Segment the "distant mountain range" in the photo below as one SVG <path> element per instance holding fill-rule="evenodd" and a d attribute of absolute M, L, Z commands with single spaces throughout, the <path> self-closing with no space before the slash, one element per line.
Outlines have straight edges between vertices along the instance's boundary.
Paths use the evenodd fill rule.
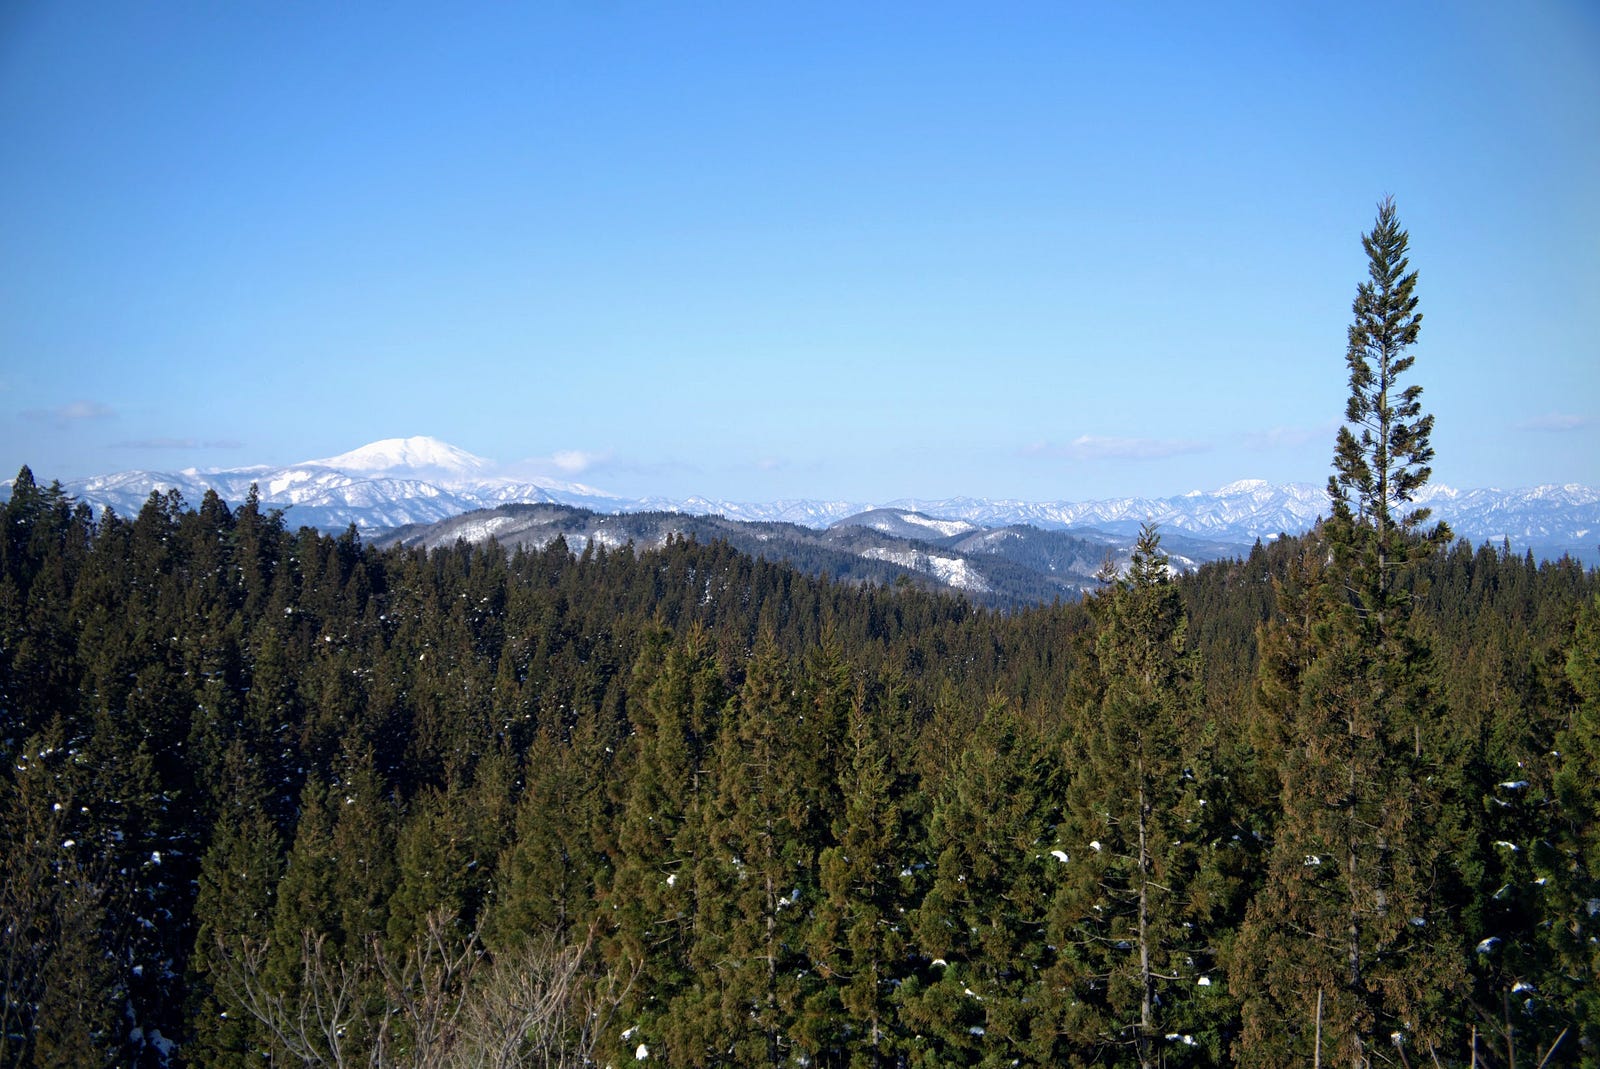
<path fill-rule="evenodd" d="M 1076 598 L 1098 586 L 1097 575 L 1107 558 L 1124 562 L 1131 551 L 1134 538 L 1085 528 L 1070 532 L 1020 525 L 986 529 L 963 521 L 945 521 L 903 509 L 877 509 L 839 519 L 824 529 L 777 521 L 741 520 L 671 511 L 604 513 L 557 504 L 515 504 L 474 511 L 435 523 L 409 526 L 374 536 L 379 546 L 395 544 L 432 549 L 465 541 L 478 544 L 492 538 L 503 546 L 543 549 L 560 537 L 574 553 L 587 547 L 658 546 L 674 536 L 706 541 L 721 540 L 750 555 L 785 561 L 804 571 L 845 580 L 889 584 L 904 577 L 925 586 L 958 590 L 979 602 L 1008 605 Z M 1205 560 L 1243 553 L 1248 547 L 1219 543 L 1174 532 L 1162 538 L 1173 570 L 1189 570 Z"/>
<path fill-rule="evenodd" d="M 176 489 L 194 504 L 210 489 L 236 505 L 255 484 L 262 504 L 283 509 L 290 524 L 340 530 L 353 523 L 367 535 L 431 544 L 458 536 L 537 544 L 562 532 L 576 551 L 584 541 L 652 543 L 675 533 L 724 538 L 741 548 L 764 547 L 815 556 L 832 575 L 880 578 L 907 571 L 952 587 L 1011 600 L 1020 580 L 1008 567 L 1035 573 L 1033 599 L 1083 589 L 1106 554 L 1120 555 L 1143 522 L 1157 522 L 1176 565 L 1244 553 L 1255 540 L 1306 530 L 1328 509 L 1322 487 L 1248 480 L 1168 498 L 1125 498 L 1080 502 L 1033 502 L 968 498 L 866 502 L 800 500 L 750 503 L 698 498 L 625 499 L 582 484 L 495 477 L 492 463 L 434 438 L 382 440 L 341 455 L 283 467 L 259 466 L 224 470 L 133 471 L 66 482 L 66 492 L 96 508 L 134 515 L 152 492 Z M 1600 564 L 1600 490 L 1575 484 L 1513 490 L 1426 488 L 1420 500 L 1472 543 L 1507 541 L 1540 557 L 1571 556 Z"/>

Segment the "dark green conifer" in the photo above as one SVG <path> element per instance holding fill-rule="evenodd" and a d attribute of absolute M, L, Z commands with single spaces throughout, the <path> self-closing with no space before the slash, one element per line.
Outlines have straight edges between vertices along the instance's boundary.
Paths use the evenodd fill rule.
<path fill-rule="evenodd" d="M 428 823 L 434 809 L 424 797 L 402 821 L 370 749 L 357 739 L 347 739 L 339 768 L 327 791 L 327 811 L 333 825 L 329 838 L 334 896 L 332 922 L 343 935 L 344 947 L 353 952 L 368 938 L 387 932 L 402 949 L 407 936 L 419 928 L 418 916 L 429 908 L 429 893 L 413 887 L 417 894 L 403 897 L 397 890 L 401 868 L 430 871 L 433 854 L 450 855 L 459 832 L 448 824 L 438 829 L 437 841 L 423 845 L 423 863 L 398 846 L 397 838 L 412 828 L 412 820 Z M 394 921 L 392 900 L 399 897 L 411 907 L 406 921 Z"/>
<path fill-rule="evenodd" d="M 1532 981 L 1517 995 L 1549 1005 L 1572 1031 L 1569 1035 L 1585 1065 L 1593 1064 L 1600 1049 L 1600 786 L 1600 646 L 1600 600 L 1599 596 L 1582 608 L 1566 660 L 1566 672 L 1579 698 L 1567 729 L 1558 736 L 1556 747 L 1560 763 L 1554 785 L 1556 827 L 1550 843 L 1538 857 L 1546 882 L 1545 922 L 1540 929 L 1554 953 L 1554 967 L 1546 972 L 1548 988 L 1542 992 Z"/>
<path fill-rule="evenodd" d="M 118 1055 L 118 1017 L 124 1005 L 125 987 L 104 948 L 119 933 L 108 929 L 106 905 L 115 875 L 86 833 L 79 803 L 84 799 L 74 749 L 58 720 L 47 730 L 22 742 L 0 783 L 0 945 L 0 1067 L 111 1065 Z"/>
<path fill-rule="evenodd" d="M 1271 687 L 1292 684 L 1299 692 L 1283 696 L 1282 816 L 1268 860 L 1268 874 L 1241 931 L 1236 953 L 1245 1029 L 1235 1053 L 1242 1063 L 1263 1065 L 1324 1055 L 1357 1069 L 1396 1045 L 1422 1051 L 1446 1041 L 1460 1002 L 1466 972 L 1446 902 L 1452 809 L 1447 793 L 1447 755 L 1427 636 L 1415 617 L 1409 568 L 1443 542 L 1448 530 L 1420 531 L 1428 511 L 1408 508 L 1430 475 L 1432 417 L 1421 413 L 1419 385 L 1401 386 L 1421 322 L 1407 257 L 1408 240 L 1390 199 L 1383 201 L 1373 230 L 1363 237 L 1370 278 L 1358 287 L 1347 353 L 1351 394 L 1337 442 L 1329 491 L 1333 512 L 1323 531 L 1332 556 L 1307 620 L 1285 620 L 1277 626 L 1304 629 L 1301 641 L 1267 640 L 1263 672 Z M 1276 658 L 1298 656 L 1304 663 L 1279 663 Z"/>
<path fill-rule="evenodd" d="M 1052 905 L 1051 939 L 1061 950 L 1055 976 L 1066 989 L 1061 1010 L 1065 1042 L 1075 1054 L 1127 1065 L 1194 1064 L 1220 1060 L 1222 1038 L 1216 1031 L 1224 980 L 1216 960 L 1217 921 L 1226 918 L 1227 882 L 1218 873 L 1218 827 L 1227 798 L 1217 796 L 1186 636 L 1187 619 L 1155 527 L 1143 527 L 1127 569 L 1091 606 L 1098 621 L 1096 663 L 1103 692 L 1067 743 L 1070 780 L 1056 847 L 1061 883 Z"/>
<path fill-rule="evenodd" d="M 262 1053 L 271 1049 L 270 1040 L 247 1010 L 216 985 L 230 958 L 237 960 L 251 944 L 259 945 L 271 935 L 273 895 L 282 873 L 281 846 L 259 770 L 252 767 L 243 745 L 236 740 L 222 761 L 232 788 L 214 823 L 211 843 L 201 863 L 195 908 L 195 948 L 189 964 L 194 978 L 193 1035 L 185 1051 L 192 1064 L 218 1069 L 243 1069 L 260 1064 Z"/>
<path fill-rule="evenodd" d="M 910 917 L 919 971 L 900 986 L 896 996 L 909 1060 L 919 1066 L 983 1065 L 1051 1064 L 1056 1031 L 1048 970 L 1054 958 L 1046 927 L 1057 863 L 1050 853 L 1060 812 L 1061 772 L 1050 750 L 1028 732 L 1008 704 L 992 699 L 979 729 L 973 732 L 933 803 L 925 848 L 933 873 L 932 884 Z"/>
<path fill-rule="evenodd" d="M 892 998 L 894 988 L 905 976 L 908 928 L 903 887 L 911 850 L 897 797 L 895 773 L 873 712 L 859 696 L 851 709 L 845 752 L 837 777 L 842 803 L 833 819 L 833 844 L 823 849 L 819 858 L 820 889 L 807 946 L 814 967 L 825 984 L 807 1005 L 807 1031 L 814 1048 L 844 1050 L 851 1069 L 867 1069 L 894 1064 L 898 1042 Z"/>
<path fill-rule="evenodd" d="M 460 791 L 429 789 L 413 799 L 396 838 L 395 889 L 387 904 L 388 947 L 399 956 L 420 945 L 428 929 L 429 916 L 438 913 L 453 919 L 454 934 L 464 937 L 472 922 L 470 907 L 474 897 L 472 836 Z"/>
<path fill-rule="evenodd" d="M 721 674 L 704 633 L 693 629 L 680 643 L 660 631 L 649 634 L 634 671 L 636 693 L 642 695 L 628 707 L 633 732 L 618 783 L 623 788 L 610 884 L 600 896 L 601 919 L 608 927 L 607 954 L 619 975 L 638 975 L 618 1014 L 629 1030 L 629 1041 L 616 1047 L 617 1058 L 641 1045 L 670 1052 L 673 1060 L 691 1064 L 684 1043 L 697 1050 L 704 1045 L 681 1037 L 698 1017 L 673 1007 L 694 978 L 690 956 L 700 918 L 696 915 L 697 882 L 704 851 L 698 817 L 701 798 L 710 788 L 710 755 L 725 699 Z M 602 1044 L 620 1042 L 605 1035 Z"/>
<path fill-rule="evenodd" d="M 294 983 L 303 933 L 328 936 L 336 948 L 344 945 L 348 936 L 339 926 L 340 914 L 335 883 L 336 862 L 332 842 L 335 815 L 329 811 L 329 791 L 326 783 L 313 774 L 302 789 L 294 840 L 285 860 L 284 872 L 276 887 L 270 937 L 274 948 L 272 978 L 281 987 L 287 988 Z M 348 933 L 359 941 L 364 933 Z"/>
<path fill-rule="evenodd" d="M 1441 524 L 1419 539 L 1431 509 L 1409 507 L 1431 476 L 1433 415 L 1422 413 L 1420 384 L 1400 385 L 1417 358 L 1409 350 L 1419 337 L 1422 315 L 1417 312 L 1416 271 L 1409 271 L 1408 233 L 1401 228 L 1392 197 L 1381 202 L 1373 230 L 1361 238 L 1368 258 L 1368 281 L 1359 284 L 1346 354 L 1350 389 L 1343 426 L 1339 429 L 1328 491 L 1332 506 L 1329 537 L 1350 579 L 1361 581 L 1354 591 L 1361 608 L 1381 628 L 1393 599 L 1402 598 L 1395 581 L 1404 563 L 1448 543 L 1449 528 Z"/>
<path fill-rule="evenodd" d="M 745 682 L 714 748 L 715 789 L 703 799 L 701 825 L 706 854 L 695 872 L 697 931 L 690 959 L 696 975 L 681 1012 L 686 1040 L 709 1048 L 694 1058 L 722 1050 L 741 1065 L 781 1065 L 797 1053 L 794 1025 L 806 994 L 816 979 L 803 960 L 804 927 L 815 896 L 815 841 L 806 834 L 812 823 L 812 790 L 806 779 L 810 762 L 800 757 L 804 713 L 795 679 L 770 632 L 763 632 L 746 668 Z"/>
<path fill-rule="evenodd" d="M 605 787 L 608 759 L 605 750 L 617 740 L 609 733 L 599 733 L 597 718 L 590 715 L 576 725 L 569 740 L 557 726 L 546 726 L 534 736 L 526 754 L 522 787 L 509 827 L 512 837 L 501 854 L 495 874 L 494 904 L 487 914 L 485 938 L 492 949 L 503 950 L 546 935 L 569 938 L 591 919 L 606 822 Z"/>

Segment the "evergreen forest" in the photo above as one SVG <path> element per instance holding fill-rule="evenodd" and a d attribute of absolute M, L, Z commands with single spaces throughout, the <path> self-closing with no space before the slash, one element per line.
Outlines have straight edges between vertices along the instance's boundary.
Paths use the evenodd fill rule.
<path fill-rule="evenodd" d="M 1429 476 L 1431 421 L 1410 378 L 1419 317 L 1403 229 L 1386 201 L 1371 232 L 1349 340 L 1350 395 L 1334 452 L 1325 522 L 1177 577 L 1149 527 L 1128 564 L 1085 600 L 1003 613 L 909 586 L 833 581 L 715 544 L 676 539 L 659 548 L 455 546 L 426 552 L 290 527 L 260 503 L 154 494 L 136 516 L 97 515 L 23 468 L 3 509 L 0 565 L 0 1066 L 839 1066 L 1600 1066 L 1600 573 L 1458 540 L 1410 502 Z"/>

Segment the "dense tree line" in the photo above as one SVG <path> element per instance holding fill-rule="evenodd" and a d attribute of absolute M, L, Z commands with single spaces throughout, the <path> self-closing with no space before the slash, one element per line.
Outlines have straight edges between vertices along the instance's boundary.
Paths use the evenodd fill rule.
<path fill-rule="evenodd" d="M 386 1050 L 387 1064 L 461 1064 L 493 1036 L 525 1064 L 658 1060 L 670 1064 L 1281 1064 L 1334 1020 L 1350 990 L 1316 955 L 1347 963 L 1349 945 L 1308 942 L 1322 908 L 1348 918 L 1348 897 L 1328 880 L 1336 812 L 1310 795 L 1321 757 L 1346 744 L 1376 807 L 1356 825 L 1390 838 L 1355 854 L 1410 873 L 1372 878 L 1390 905 L 1370 911 L 1383 1000 L 1350 1010 L 1388 1050 L 1458 1064 L 1502 1065 L 1538 1059 L 1565 1032 L 1551 1065 L 1595 1060 L 1595 779 L 1600 770 L 1600 582 L 1577 566 L 1461 544 L 1420 559 L 1404 580 L 1428 657 L 1405 671 L 1408 718 L 1349 741 L 1308 720 L 1308 694 L 1349 694 L 1364 636 L 1316 656 L 1308 629 L 1333 537 L 1324 528 L 1172 581 L 1152 532 L 1125 575 L 1088 602 L 1001 616 L 916 590 L 837 584 L 692 541 L 649 551 L 372 550 L 355 537 L 289 531 L 275 512 L 154 496 L 137 517 L 94 516 L 23 471 L 5 508 L 0 579 L 5 1065 L 344 1063 Z M 542 1025 L 516 1030 L 547 994 Z"/>

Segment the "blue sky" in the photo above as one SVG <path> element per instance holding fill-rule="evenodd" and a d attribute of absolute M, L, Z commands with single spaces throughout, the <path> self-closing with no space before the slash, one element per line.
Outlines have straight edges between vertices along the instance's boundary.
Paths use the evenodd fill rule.
<path fill-rule="evenodd" d="M 623 494 L 703 494 L 741 500 L 973 495 L 1048 500 L 1207 490 L 1239 478 L 1324 482 L 1345 394 L 1344 337 L 1376 201 L 1392 193 L 1411 236 L 1424 324 L 1414 377 L 1437 420 L 1435 480 L 1459 487 L 1600 481 L 1600 9 L 1591 4 L 718 4 L 559 1 L 532 5 L 20 3 L 0 8 L 0 464 L 59 479 L 134 468 L 228 467 L 330 456 L 379 438 L 430 434 L 525 473 L 555 474 Z"/>

